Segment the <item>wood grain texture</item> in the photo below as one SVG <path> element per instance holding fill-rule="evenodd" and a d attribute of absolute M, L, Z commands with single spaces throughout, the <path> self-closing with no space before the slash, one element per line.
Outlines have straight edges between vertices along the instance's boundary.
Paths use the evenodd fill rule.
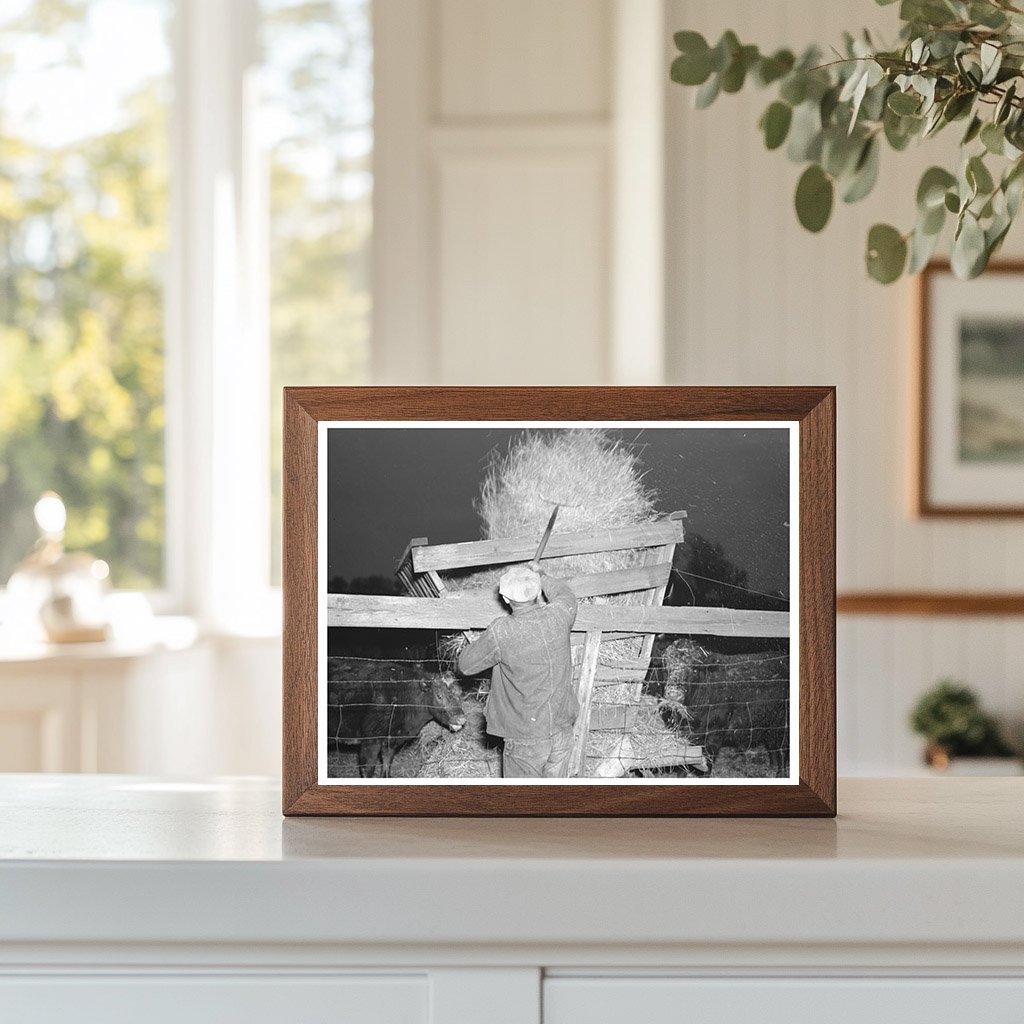
<path fill-rule="evenodd" d="M 317 531 L 318 498 L 317 487 L 317 422 L 306 412 L 298 395 L 285 388 L 283 408 L 283 499 L 282 532 L 284 539 L 282 556 L 283 646 L 283 806 L 285 813 L 317 782 L 317 661 L 318 642 L 317 619 L 318 560 Z"/>
<path fill-rule="evenodd" d="M 842 615 L 952 616 L 1011 616 L 1024 615 L 1024 593 L 949 593 L 927 592 L 851 592 L 837 595 L 837 612 Z"/>
<path fill-rule="evenodd" d="M 934 278 L 937 274 L 951 272 L 949 261 L 937 260 L 929 264 L 917 278 L 917 327 L 915 372 L 917 401 L 915 428 L 914 506 L 917 515 L 923 518 L 1010 518 L 1024 516 L 1024 505 L 1012 506 L 975 505 L 968 502 L 956 505 L 940 504 L 933 501 L 930 494 L 928 448 L 931 413 L 928 383 L 931 369 L 930 337 L 932 326 L 932 312 L 931 291 Z M 986 269 L 986 276 L 1002 274 L 1024 276 L 1024 260 L 1001 260 L 990 263 Z"/>
<path fill-rule="evenodd" d="M 285 390 L 284 735 L 284 811 L 288 815 L 541 816 L 835 816 L 835 396 L 833 388 L 445 388 L 290 388 Z M 529 786 L 389 783 L 357 786 L 317 785 L 316 558 L 316 422 L 324 420 L 503 420 L 712 421 L 721 420 L 794 420 L 800 422 L 799 717 L 800 784 L 796 785 L 658 786 L 642 784 Z"/>

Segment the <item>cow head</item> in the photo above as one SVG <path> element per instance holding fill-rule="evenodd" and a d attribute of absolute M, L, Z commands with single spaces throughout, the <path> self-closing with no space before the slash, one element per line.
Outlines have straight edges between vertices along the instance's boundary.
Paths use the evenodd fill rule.
<path fill-rule="evenodd" d="M 429 697 L 429 709 L 432 716 L 439 724 L 453 732 L 458 732 L 466 723 L 466 716 L 461 703 L 462 693 L 451 673 L 442 673 L 432 678 L 420 680 L 420 687 Z"/>

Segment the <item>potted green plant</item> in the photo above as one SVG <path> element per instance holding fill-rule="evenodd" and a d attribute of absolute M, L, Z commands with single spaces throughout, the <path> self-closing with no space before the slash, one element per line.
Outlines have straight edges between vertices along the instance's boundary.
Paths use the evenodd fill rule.
<path fill-rule="evenodd" d="M 765 54 L 727 30 L 713 47 L 697 31 L 676 32 L 678 55 L 671 65 L 672 80 L 695 89 L 696 107 L 707 107 L 722 93 L 736 93 L 749 82 L 776 93 L 758 123 L 768 150 L 785 147 L 789 160 L 806 166 L 796 186 L 795 203 L 798 220 L 809 231 L 818 232 L 828 223 L 836 196 L 849 204 L 869 195 L 879 177 L 881 148 L 904 151 L 912 141 L 931 137 L 955 124 L 962 130 L 958 165 L 929 167 L 919 182 L 913 226 L 908 231 L 886 224 L 874 224 L 867 236 L 866 265 L 869 274 L 884 285 L 923 268 L 933 256 L 946 223 L 952 221 L 951 269 L 962 279 L 978 276 L 1001 245 L 1024 199 L 1024 0 L 900 0 L 898 42 L 879 46 L 866 31 L 856 37 L 848 32 L 828 52 L 813 46 L 798 56 L 786 48 Z M 896 0 L 875 0 L 883 7 Z"/>
<path fill-rule="evenodd" d="M 910 724 L 914 731 L 926 738 L 925 762 L 938 770 L 948 770 L 956 758 L 1014 758 L 1014 752 L 1003 737 L 996 721 L 981 709 L 977 696 L 970 688 L 951 680 L 942 680 L 921 697 L 910 716 Z M 1003 765 L 1006 774 L 1013 773 L 1007 765 Z"/>

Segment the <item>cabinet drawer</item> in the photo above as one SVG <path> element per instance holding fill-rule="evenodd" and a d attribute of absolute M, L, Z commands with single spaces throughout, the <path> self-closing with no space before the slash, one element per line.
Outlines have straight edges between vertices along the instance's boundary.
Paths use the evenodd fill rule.
<path fill-rule="evenodd" d="M 549 977 L 544 984 L 544 1024 L 621 1024 L 630 1020 L 653 1024 L 678 1024 L 683 1020 L 755 1020 L 760 1024 L 793 1024 L 804 1019 L 819 1024 L 891 1024 L 958 1024 L 971 1020 L 984 1020 L 986 1024 L 1020 1024 L 1024 1017 L 1024 979 L 896 979 L 804 978 L 782 979 L 746 978 L 614 977 Z"/>
<path fill-rule="evenodd" d="M 425 975 L 349 975 L 322 977 L 282 975 L 272 977 L 188 975 L 163 976 L 106 975 L 92 976 L 0 977 L 0 1020 L 29 1024 L 49 1024 L 63 1020 L 83 1024 L 119 1024 L 136 1021 L 154 1024 L 314 1024 L 424 1024 L 428 1019 L 428 985 Z"/>

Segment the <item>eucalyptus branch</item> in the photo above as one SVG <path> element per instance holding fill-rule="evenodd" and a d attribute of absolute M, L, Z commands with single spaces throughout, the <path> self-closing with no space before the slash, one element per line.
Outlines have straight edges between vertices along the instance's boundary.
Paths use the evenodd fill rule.
<path fill-rule="evenodd" d="M 952 266 L 961 278 L 981 274 L 1021 208 L 1024 189 L 1024 27 L 1012 19 L 1024 11 L 1009 0 L 901 0 L 899 45 L 891 50 L 877 49 L 866 32 L 859 40 L 847 34 L 842 49 L 831 48 L 837 59 L 824 62 L 815 47 L 798 57 L 788 49 L 765 55 L 727 30 L 713 47 L 699 33 L 683 31 L 674 36 L 679 53 L 672 65 L 672 80 L 696 88 L 696 106 L 706 108 L 722 93 L 739 92 L 749 81 L 777 92 L 758 122 L 768 150 L 784 147 L 790 160 L 804 166 L 795 193 L 796 215 L 809 231 L 821 231 L 830 219 L 837 194 L 847 204 L 866 198 L 878 180 L 882 143 L 899 152 L 959 121 L 965 124 L 958 167 L 930 167 L 917 188 L 914 226 L 907 232 L 879 223 L 869 230 L 865 264 L 870 275 L 884 284 L 923 268 L 932 257 L 948 219 L 954 222 Z M 875 0 L 885 7 L 894 0 Z"/>

